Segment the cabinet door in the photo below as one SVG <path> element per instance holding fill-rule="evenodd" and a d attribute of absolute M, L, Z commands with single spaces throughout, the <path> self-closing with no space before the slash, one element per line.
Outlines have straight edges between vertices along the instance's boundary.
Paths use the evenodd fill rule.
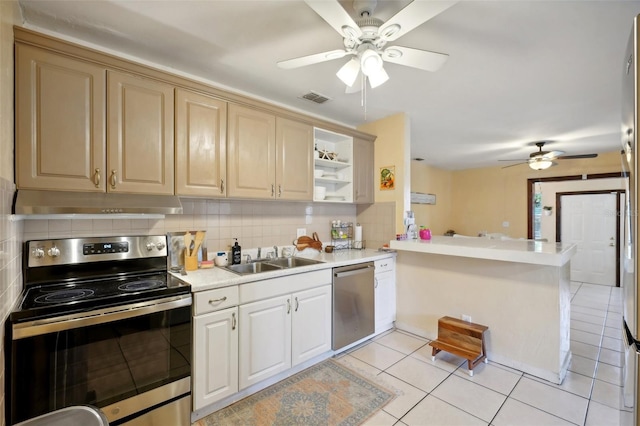
<path fill-rule="evenodd" d="M 108 71 L 108 99 L 107 106 L 108 128 L 108 164 L 107 191 L 112 192 L 159 194 L 174 194 L 174 91 L 172 86 L 153 80 L 113 71 Z"/>
<path fill-rule="evenodd" d="M 374 203 L 374 143 L 354 137 L 354 203 Z"/>
<path fill-rule="evenodd" d="M 281 296 L 274 298 L 239 306 L 240 338 L 239 387 L 243 389 L 270 377 L 291 367 L 291 296 Z"/>
<path fill-rule="evenodd" d="M 230 395 L 238 392 L 238 351 L 237 306 L 228 309 L 194 317 L 193 323 L 194 331 L 193 388 L 193 409 L 197 410 Z"/>
<path fill-rule="evenodd" d="M 276 198 L 287 200 L 313 200 L 313 129 L 310 125 L 283 118 L 276 118 Z"/>
<path fill-rule="evenodd" d="M 331 285 L 321 287 L 293 294 L 292 339 L 292 364 L 296 365 L 332 349 L 331 348 Z"/>
<path fill-rule="evenodd" d="M 15 98 L 16 106 L 16 182 L 19 189 L 71 190 L 104 192 L 105 154 L 105 106 L 106 70 L 100 66 L 48 52 L 34 47 L 16 44 Z"/>
<path fill-rule="evenodd" d="M 276 191 L 275 166 L 275 116 L 267 113 L 230 103 L 229 108 L 228 131 L 229 135 L 228 144 L 228 182 L 227 195 L 231 197 L 262 198 L 275 198 Z"/>
<path fill-rule="evenodd" d="M 396 318 L 396 297 L 395 270 L 375 273 L 375 333 L 377 334 L 393 327 L 393 323 Z"/>
<path fill-rule="evenodd" d="M 213 197 L 225 197 L 226 163 L 226 143 L 227 103 L 218 99 L 181 89 L 176 89 L 176 195 L 189 195 Z"/>

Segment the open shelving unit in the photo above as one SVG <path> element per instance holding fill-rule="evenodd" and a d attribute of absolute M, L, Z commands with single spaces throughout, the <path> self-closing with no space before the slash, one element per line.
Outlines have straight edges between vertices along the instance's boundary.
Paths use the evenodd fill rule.
<path fill-rule="evenodd" d="M 314 171 L 322 171 L 322 176 L 318 177 L 314 177 L 314 201 L 321 202 L 353 203 L 353 139 L 352 137 L 322 129 L 314 128 L 314 138 L 315 150 Z M 317 188 L 325 188 L 325 198 L 320 197 Z"/>

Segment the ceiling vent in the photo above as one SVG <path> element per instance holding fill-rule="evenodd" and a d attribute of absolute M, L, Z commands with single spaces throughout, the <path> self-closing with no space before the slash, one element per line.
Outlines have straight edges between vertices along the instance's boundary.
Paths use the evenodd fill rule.
<path fill-rule="evenodd" d="M 331 99 L 327 97 L 318 93 L 311 91 L 301 96 L 301 98 L 309 100 L 316 103 L 321 104 Z"/>

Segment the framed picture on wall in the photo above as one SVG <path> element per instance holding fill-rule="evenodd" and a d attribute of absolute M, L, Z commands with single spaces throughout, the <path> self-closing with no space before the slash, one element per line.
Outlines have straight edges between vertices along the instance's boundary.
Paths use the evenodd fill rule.
<path fill-rule="evenodd" d="M 380 168 L 380 190 L 395 190 L 395 166 L 385 166 Z"/>

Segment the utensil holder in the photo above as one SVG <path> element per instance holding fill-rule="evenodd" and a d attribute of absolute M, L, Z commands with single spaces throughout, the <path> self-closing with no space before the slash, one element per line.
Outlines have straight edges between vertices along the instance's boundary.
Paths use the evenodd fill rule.
<path fill-rule="evenodd" d="M 198 259 L 197 255 L 195 256 L 187 256 L 185 252 L 185 270 L 188 271 L 193 271 L 198 269 Z"/>

